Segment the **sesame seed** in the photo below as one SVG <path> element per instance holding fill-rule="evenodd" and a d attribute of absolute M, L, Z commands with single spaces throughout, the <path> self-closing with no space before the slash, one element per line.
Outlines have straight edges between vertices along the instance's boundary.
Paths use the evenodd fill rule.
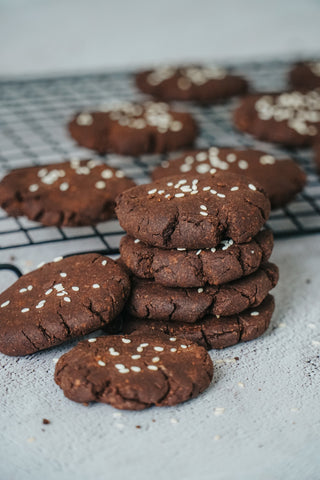
<path fill-rule="evenodd" d="M 142 358 L 141 357 L 141 355 L 137 354 L 136 355 L 132 355 L 131 358 L 135 360 L 138 359 Z"/>
<path fill-rule="evenodd" d="M 124 374 L 129 372 L 130 370 L 127 368 L 123 368 L 125 369 L 119 370 L 119 373 Z"/>
<path fill-rule="evenodd" d="M 103 181 L 99 181 L 95 183 L 95 187 L 98 189 L 104 189 L 106 187 L 106 183 Z"/>
<path fill-rule="evenodd" d="M 60 188 L 59 186 L 60 191 L 67 191 L 69 188 L 69 184 L 67 182 L 63 182 L 60 186 Z"/>
<path fill-rule="evenodd" d="M 141 368 L 137 366 L 132 366 L 131 369 L 133 372 L 140 372 L 141 370 Z"/>
<path fill-rule="evenodd" d="M 172 182 L 169 182 L 168 181 L 167 186 L 172 187 L 173 185 L 173 183 Z"/>
<path fill-rule="evenodd" d="M 203 211 L 200 211 L 200 214 L 203 216 L 208 216 L 208 213 Z"/>
<path fill-rule="evenodd" d="M 114 356 L 118 356 L 121 354 L 119 352 L 115 351 L 110 351 L 110 355 Z"/>
<path fill-rule="evenodd" d="M 221 415 L 224 413 L 225 409 L 226 408 L 220 407 L 218 407 L 214 409 L 214 413 L 216 416 Z"/>
<path fill-rule="evenodd" d="M 37 268 L 40 268 L 44 266 L 45 264 L 45 262 L 42 262 L 38 264 Z"/>
<path fill-rule="evenodd" d="M 210 190 L 210 186 L 205 186 L 207 187 L 203 187 L 203 191 L 209 191 Z"/>
<path fill-rule="evenodd" d="M 23 288 L 19 290 L 19 293 L 23 293 L 27 291 L 27 288 Z"/>
<path fill-rule="evenodd" d="M 235 186 L 231 188 L 230 191 L 238 191 L 239 189 L 239 187 L 237 186 Z"/>
<path fill-rule="evenodd" d="M 104 260 L 101 262 L 104 267 L 107 263 L 107 260 Z"/>
<path fill-rule="evenodd" d="M 121 339 L 123 343 L 127 344 L 131 343 L 131 339 L 123 338 Z"/>
<path fill-rule="evenodd" d="M 203 291 L 203 288 L 198 288 L 197 292 L 198 290 L 198 293 L 203 293 L 204 289 Z"/>
<path fill-rule="evenodd" d="M 36 192 L 39 188 L 40 187 L 36 184 L 33 184 L 29 186 L 29 191 L 32 192 Z"/>
<path fill-rule="evenodd" d="M 64 272 L 61 272 L 60 274 L 61 278 L 62 276 L 63 278 L 67 276 L 68 275 Z"/>
<path fill-rule="evenodd" d="M 212 253 L 215 253 L 216 251 L 216 247 L 215 249 L 214 247 L 210 249 Z"/>
<path fill-rule="evenodd" d="M 254 191 L 256 191 L 257 190 L 255 186 L 252 184 L 250 184 L 248 185 L 249 189 L 250 189 Z"/>
<path fill-rule="evenodd" d="M 189 194 L 193 195 L 198 194 L 198 190 L 194 190 Z"/>
<path fill-rule="evenodd" d="M 88 339 L 89 344 L 90 343 L 92 343 L 96 342 L 97 339 L 95 338 L 92 338 Z"/>
<path fill-rule="evenodd" d="M 177 198 L 181 198 L 185 196 L 185 194 L 183 193 L 179 193 L 175 194 L 176 199 Z"/>
<path fill-rule="evenodd" d="M 137 347 L 136 351 L 137 350 L 140 354 L 141 353 L 143 352 L 143 348 L 141 347 Z"/>
<path fill-rule="evenodd" d="M 90 114 L 84 113 L 82 113 L 78 115 L 76 119 L 77 124 L 83 126 L 91 125 L 93 122 L 93 118 Z"/>
<path fill-rule="evenodd" d="M 31 286 L 30 284 L 27 288 L 28 291 L 31 291 L 33 288 L 32 284 Z"/>
<path fill-rule="evenodd" d="M 238 382 L 238 385 L 240 388 L 244 388 L 244 384 L 242 382 Z"/>
<path fill-rule="evenodd" d="M 45 292 L 45 295 L 48 295 L 52 293 L 53 289 L 51 288 Z"/>
<path fill-rule="evenodd" d="M 121 370 L 125 368 L 125 365 L 121 364 L 115 364 L 115 368 L 118 368 L 116 369 Z"/>
<path fill-rule="evenodd" d="M 75 286 L 72 286 L 72 290 L 75 291 L 79 291 L 79 287 Z"/>
<path fill-rule="evenodd" d="M 149 189 L 148 194 L 153 194 L 157 192 L 157 191 L 156 187 L 155 189 L 150 190 Z"/>
<path fill-rule="evenodd" d="M 100 288 L 100 285 L 98 284 L 94 284 L 93 283 L 92 288 L 96 289 Z"/>
<path fill-rule="evenodd" d="M 259 316 L 259 312 L 258 311 L 254 311 L 249 314 L 252 316 Z"/>
<path fill-rule="evenodd" d="M 43 307 L 46 302 L 47 301 L 43 300 L 39 302 L 37 306 L 36 304 L 36 308 L 38 309 Z"/>
<path fill-rule="evenodd" d="M 221 439 L 221 436 L 219 435 L 215 435 L 214 438 L 215 441 L 217 441 Z"/>
<path fill-rule="evenodd" d="M 64 297 L 64 301 L 69 302 L 67 303 L 71 302 L 71 299 L 69 297 Z"/>
<path fill-rule="evenodd" d="M 157 355 L 157 357 L 153 357 L 152 360 L 153 363 L 156 363 L 160 361 L 160 359 Z"/>
<path fill-rule="evenodd" d="M 54 364 L 58 363 L 59 359 L 57 358 L 53 358 L 53 360 L 52 360 Z"/>
<path fill-rule="evenodd" d="M 221 198 L 225 198 L 227 196 L 224 194 L 218 193 L 217 196 Z"/>
<path fill-rule="evenodd" d="M 148 344 L 150 343 L 141 343 L 140 346 L 144 348 L 150 345 Z"/>
<path fill-rule="evenodd" d="M 20 311 L 23 313 L 29 312 L 31 310 L 28 308 L 24 308 Z"/>
<path fill-rule="evenodd" d="M 105 179 L 109 179 L 113 177 L 113 173 L 112 170 L 108 169 L 106 169 L 101 172 L 101 177 Z"/>
<path fill-rule="evenodd" d="M 163 190 L 158 190 L 158 194 L 161 195 L 166 192 Z"/>
<path fill-rule="evenodd" d="M 100 359 L 97 363 L 101 366 L 106 366 L 106 363 L 101 360 Z"/>
<path fill-rule="evenodd" d="M 177 340 L 176 337 L 170 337 L 169 339 L 171 342 L 175 342 Z"/>
<path fill-rule="evenodd" d="M 217 192 L 213 189 L 211 189 L 210 192 L 212 194 L 217 194 Z"/>
<path fill-rule="evenodd" d="M 159 347 L 158 346 L 154 347 L 154 350 L 157 351 L 161 352 L 165 349 L 163 347 Z"/>
<path fill-rule="evenodd" d="M 187 346 L 183 344 L 179 346 L 182 348 L 185 349 L 187 348 Z"/>
<path fill-rule="evenodd" d="M 10 300 L 9 300 L 5 301 L 5 302 L 1 304 L 1 308 L 3 308 L 10 304 Z"/>
<path fill-rule="evenodd" d="M 201 209 L 206 211 L 207 209 L 208 208 L 204 205 L 200 205 L 200 209 Z"/>
<path fill-rule="evenodd" d="M 53 262 L 58 262 L 64 259 L 63 258 L 62 256 L 59 256 L 55 258 L 54 257 Z"/>
<path fill-rule="evenodd" d="M 187 249 L 185 248 L 177 248 L 177 251 L 184 251 Z"/>
<path fill-rule="evenodd" d="M 157 371 L 158 369 L 158 367 L 154 365 L 151 365 L 147 366 L 148 369 L 153 371 Z"/>
<path fill-rule="evenodd" d="M 202 250 L 200 248 L 196 253 L 197 256 L 200 255 L 200 254 Z"/>
<path fill-rule="evenodd" d="M 217 172 L 217 169 L 213 168 L 211 168 L 209 172 L 212 176 L 213 175 Z"/>
<path fill-rule="evenodd" d="M 239 168 L 244 170 L 248 168 L 248 162 L 245 160 L 241 160 L 238 162 L 238 166 Z"/>
<path fill-rule="evenodd" d="M 170 348 L 170 352 L 174 353 L 177 352 L 177 348 Z"/>

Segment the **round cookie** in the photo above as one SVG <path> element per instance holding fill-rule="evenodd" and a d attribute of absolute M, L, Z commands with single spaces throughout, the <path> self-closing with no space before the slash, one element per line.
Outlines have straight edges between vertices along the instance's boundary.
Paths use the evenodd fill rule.
<path fill-rule="evenodd" d="M 0 183 L 0 206 L 11 216 L 26 215 L 29 219 L 38 221 L 44 225 L 69 226 L 90 225 L 114 217 L 115 198 L 121 192 L 136 185 L 133 181 L 125 177 L 123 172 L 110 167 L 97 160 L 82 160 L 74 159 L 68 162 L 37 167 L 31 167 L 14 170 L 7 174 Z"/>
<path fill-rule="evenodd" d="M 234 112 L 234 123 L 237 128 L 242 131 L 253 135 L 260 140 L 278 143 L 290 146 L 306 146 L 312 144 L 316 135 L 320 132 L 320 90 L 313 90 L 308 92 L 303 92 L 295 91 L 289 92 L 257 94 L 248 96 L 243 98 L 240 104 Z"/>
<path fill-rule="evenodd" d="M 270 204 L 265 192 L 257 183 L 253 184 L 247 178 L 224 172 L 218 172 L 213 175 L 182 175 L 170 177 L 130 189 L 118 196 L 117 201 L 116 212 L 121 226 L 130 235 L 150 245 L 165 248 L 180 248 L 195 249 L 216 247 L 224 238 L 229 238 L 238 243 L 243 243 L 249 241 L 257 234 L 268 218 L 270 211 Z"/>
<path fill-rule="evenodd" d="M 66 397 L 77 402 L 100 402 L 109 404 L 119 409 L 141 410 L 153 406 L 172 406 L 196 397 L 208 387 L 212 379 L 213 373 L 213 366 L 210 357 L 204 348 L 190 344 L 185 345 L 175 338 L 170 339 L 165 335 L 144 335 L 131 337 L 117 336 L 107 336 L 81 342 L 74 348 L 59 359 L 55 371 L 55 381 L 63 390 Z"/>
<path fill-rule="evenodd" d="M 312 89 L 320 87 L 320 62 L 311 61 L 309 62 L 299 62 L 294 65 L 289 73 L 289 82 L 292 87 L 296 89 Z"/>
<path fill-rule="evenodd" d="M 214 147 L 204 150 L 197 150 L 185 152 L 182 156 L 168 161 L 163 161 L 161 166 L 155 168 L 151 175 L 154 181 L 171 175 L 191 173 L 196 174 L 210 173 L 211 169 L 217 170 L 221 170 L 244 175 L 260 184 L 268 194 L 272 208 L 278 208 L 284 206 L 289 202 L 304 188 L 306 181 L 306 176 L 297 163 L 290 159 L 277 159 L 273 156 L 262 151 L 250 149 L 219 148 Z"/>
<path fill-rule="evenodd" d="M 197 126 L 190 113 L 172 111 L 167 103 L 147 102 L 142 104 L 126 102 L 121 102 L 112 106 L 101 107 L 99 111 L 77 113 L 68 125 L 71 136 L 82 146 L 102 153 L 111 152 L 128 155 L 136 155 L 166 152 L 179 149 L 192 144 L 197 134 Z"/>
<path fill-rule="evenodd" d="M 155 247 L 151 247 L 128 235 L 121 238 L 120 246 L 121 260 L 137 278 L 153 279 L 155 283 L 170 287 L 180 287 L 184 288 L 201 287 L 207 284 L 216 285 L 227 283 L 255 272 L 261 264 L 266 262 L 272 253 L 273 243 L 273 236 L 271 230 L 263 230 L 250 242 L 242 244 L 236 244 L 231 240 L 224 240 L 217 248 L 198 250 L 174 249 L 162 249 Z"/>
<path fill-rule="evenodd" d="M 248 89 L 248 82 L 241 76 L 230 74 L 225 68 L 218 66 L 196 66 L 180 67 L 164 66 L 155 69 L 141 72 L 136 75 L 136 85 L 142 92 L 162 100 L 169 101 L 175 100 L 182 101 L 192 100 L 204 104 L 210 104 L 227 99 L 233 96 L 246 93 Z"/>
<path fill-rule="evenodd" d="M 218 317 L 210 315 L 203 318 L 200 323 L 188 324 L 176 322 L 155 321 L 151 320 L 137 319 L 127 317 L 124 323 L 123 329 L 125 333 L 138 336 L 138 338 L 154 333 L 162 333 L 172 337 L 176 337 L 186 342 L 193 342 L 204 347 L 208 350 L 225 348 L 241 342 L 249 341 L 259 337 L 267 330 L 274 310 L 274 298 L 269 294 L 261 304 L 253 309 L 249 309 L 237 315 L 225 317 Z"/>
<path fill-rule="evenodd" d="M 88 333 L 108 325 L 121 313 L 130 291 L 130 281 L 123 268 L 107 257 L 97 254 L 86 254 L 73 256 L 65 259 L 59 258 L 21 277 L 10 287 L 0 295 L 0 351 L 8 355 L 27 355 L 62 343 L 68 340 Z"/>
<path fill-rule="evenodd" d="M 273 263 L 266 263 L 251 275 L 220 286 L 209 286 L 185 289 L 165 287 L 150 280 L 132 279 L 132 289 L 130 297 L 126 305 L 126 313 L 136 318 L 174 322 L 195 323 L 207 315 L 222 315 L 227 316 L 239 313 L 249 308 L 258 306 L 265 298 L 271 289 L 275 287 L 278 281 L 278 269 Z"/>

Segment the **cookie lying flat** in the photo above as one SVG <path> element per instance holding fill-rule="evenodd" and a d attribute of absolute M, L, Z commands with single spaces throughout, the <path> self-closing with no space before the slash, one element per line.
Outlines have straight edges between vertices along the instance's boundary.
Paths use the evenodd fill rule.
<path fill-rule="evenodd" d="M 241 342 L 249 341 L 259 337 L 267 330 L 274 310 L 274 298 L 269 294 L 264 301 L 257 307 L 253 309 L 249 309 L 237 315 L 226 317 L 206 316 L 200 323 L 190 324 L 136 319 L 127 317 L 124 323 L 123 329 L 125 333 L 133 335 L 142 336 L 160 332 L 171 337 L 176 337 L 187 342 L 193 342 L 204 347 L 208 350 L 225 348 Z"/>
<path fill-rule="evenodd" d="M 221 170 L 244 175 L 260 184 L 268 194 L 272 208 L 278 208 L 288 203 L 304 188 L 306 181 L 306 176 L 297 163 L 290 159 L 277 159 L 273 156 L 261 151 L 250 149 L 220 148 L 212 147 L 206 150 L 198 150 L 185 152 L 183 156 L 164 162 L 152 172 L 153 181 L 161 178 L 173 175 L 190 173 L 199 174 L 209 173 L 211 169 L 217 170 Z"/>
<path fill-rule="evenodd" d="M 249 241 L 257 234 L 268 218 L 270 211 L 270 204 L 265 192 L 257 183 L 253 184 L 247 179 L 230 173 L 218 172 L 213 175 L 181 175 L 159 180 L 149 184 L 132 188 L 120 194 L 117 200 L 116 212 L 121 226 L 130 235 L 142 241 L 147 244 L 164 248 L 180 248 L 195 249 L 216 247 L 224 238 L 230 238 L 237 243 L 243 243 Z"/>
<path fill-rule="evenodd" d="M 273 243 L 273 236 L 270 230 L 260 231 L 250 242 L 242 244 L 236 244 L 232 241 L 226 240 L 216 248 L 199 250 L 174 249 L 162 249 L 155 247 L 151 247 L 127 235 L 121 239 L 120 248 L 121 259 L 129 269 L 136 277 L 155 280 L 155 282 L 165 286 L 186 288 L 195 287 L 201 287 L 207 284 L 216 285 L 226 283 L 251 274 L 257 270 L 261 264 L 267 261 L 272 253 Z"/>
<path fill-rule="evenodd" d="M 143 92 L 165 101 L 180 100 L 192 100 L 204 104 L 210 104 L 236 95 L 240 95 L 246 93 L 248 89 L 248 83 L 243 77 L 231 74 L 225 69 L 218 66 L 207 67 L 201 66 L 171 67 L 169 66 L 141 72 L 136 75 L 136 83 L 139 89 Z"/>
<path fill-rule="evenodd" d="M 32 220 L 38 221 L 45 225 L 69 226 L 90 225 L 106 220 L 114 216 L 115 197 L 121 192 L 135 185 L 133 181 L 125 177 L 123 172 L 107 166 L 98 160 L 79 160 L 75 159 L 68 162 L 37 167 L 22 168 L 12 171 L 4 177 L 0 183 L 0 206 L 11 216 L 25 215 Z"/>
<path fill-rule="evenodd" d="M 135 335 L 139 338 L 149 334 L 161 332 L 171 337 L 176 337 L 183 341 L 196 343 L 208 349 L 222 349 L 236 344 L 240 342 L 250 341 L 262 335 L 268 328 L 274 309 L 274 298 L 269 294 L 264 301 L 257 307 L 245 311 L 237 315 L 226 317 L 206 316 L 200 323 L 190 324 L 175 322 L 170 322 L 136 319 L 127 317 L 124 323 L 123 331 L 128 334 Z"/>
<path fill-rule="evenodd" d="M 315 62 L 311 61 L 309 62 L 299 62 L 295 64 L 289 73 L 289 81 L 293 88 L 300 89 L 312 89 L 320 87 L 320 62 Z"/>
<path fill-rule="evenodd" d="M 306 146 L 312 144 L 316 135 L 320 132 L 320 90 L 314 90 L 304 93 L 296 91 L 290 92 L 251 95 L 244 98 L 234 113 L 234 122 L 236 127 L 240 130 L 251 134 L 261 140 L 278 143 L 290 146 Z"/>
<path fill-rule="evenodd" d="M 98 111 L 78 113 L 69 124 L 69 130 L 72 137 L 82 146 L 103 153 L 112 152 L 129 155 L 137 155 L 151 153 L 161 153 L 178 149 L 192 144 L 197 134 L 197 126 L 190 113 L 172 111 L 166 103 L 147 102 L 142 104 L 122 102 L 112 107 L 102 108 Z"/>
<path fill-rule="evenodd" d="M 0 295 L 0 351 L 8 355 L 26 355 L 60 344 L 67 340 L 86 334 L 109 324 L 119 315 L 123 308 L 130 291 L 130 281 L 123 269 L 112 260 L 99 254 L 88 254 L 74 256 L 49 263 L 38 269 L 23 276 L 10 287 Z"/>
<path fill-rule="evenodd" d="M 132 277 L 132 291 L 126 306 L 126 312 L 133 317 L 138 318 L 165 321 L 192 323 L 197 322 L 205 316 L 210 314 L 227 316 L 242 312 L 248 308 L 258 306 L 265 298 L 271 289 L 275 287 L 278 281 L 278 269 L 272 262 L 261 266 L 259 270 L 251 275 L 224 285 L 185 289 L 164 287 L 150 280 L 143 280 Z"/>
<path fill-rule="evenodd" d="M 81 342 L 74 348 L 60 358 L 56 366 L 55 375 L 55 381 L 63 390 L 66 397 L 77 402 L 89 402 L 93 401 L 107 403 L 119 409 L 141 410 L 153 406 L 171 406 L 196 397 L 208 387 L 212 379 L 213 373 L 213 364 L 205 349 L 196 345 L 182 344 L 177 339 L 170 339 L 164 335 L 144 335 L 131 337 L 115 336 L 102 337 Z"/>

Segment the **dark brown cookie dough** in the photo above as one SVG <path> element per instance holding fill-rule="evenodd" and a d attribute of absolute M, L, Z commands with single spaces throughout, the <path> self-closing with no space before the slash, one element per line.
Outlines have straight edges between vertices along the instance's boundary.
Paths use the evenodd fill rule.
<path fill-rule="evenodd" d="M 209 104 L 224 100 L 236 95 L 240 95 L 246 93 L 248 89 L 248 83 L 242 76 L 230 74 L 225 68 L 217 66 L 203 66 L 191 65 L 183 67 L 160 67 L 154 70 L 150 70 L 141 72 L 136 75 L 136 86 L 143 92 L 159 99 L 167 101 L 177 100 L 186 101 L 190 100 L 198 102 L 202 104 Z"/>
<path fill-rule="evenodd" d="M 250 341 L 262 335 L 268 328 L 274 309 L 274 298 L 269 294 L 264 301 L 257 307 L 245 311 L 237 315 L 225 317 L 219 317 L 208 315 L 200 322 L 192 324 L 138 319 L 127 317 L 124 323 L 123 329 L 125 333 L 138 336 L 138 338 L 150 334 L 160 332 L 174 338 L 180 339 L 186 342 L 194 342 L 208 349 L 222 349 L 236 344 L 240 342 Z"/>
<path fill-rule="evenodd" d="M 122 102 L 112 107 L 103 107 L 98 111 L 77 113 L 69 124 L 69 130 L 72 137 L 82 146 L 102 153 L 111 152 L 128 155 L 138 155 L 150 153 L 162 153 L 178 149 L 192 144 L 197 134 L 197 126 L 190 113 L 172 111 L 166 103 L 147 102 L 142 104 Z"/>
<path fill-rule="evenodd" d="M 151 279 L 163 286 L 188 288 L 205 286 L 206 284 L 215 285 L 226 283 L 251 274 L 257 270 L 261 264 L 267 261 L 272 253 L 273 245 L 273 236 L 270 230 L 260 231 L 250 242 L 242 244 L 236 244 L 231 240 L 225 240 L 218 247 L 210 249 L 189 250 L 183 249 L 162 249 L 155 247 L 151 247 L 127 235 L 121 239 L 120 247 L 121 259 L 133 274 L 138 278 Z"/>
<path fill-rule="evenodd" d="M 312 89 L 320 87 L 320 62 L 311 61 L 309 62 L 299 62 L 294 65 L 289 73 L 289 82 L 292 87 L 296 89 Z"/>
<path fill-rule="evenodd" d="M 171 406 L 196 397 L 208 387 L 213 375 L 213 367 L 211 359 L 204 348 L 189 343 L 185 344 L 177 339 L 170 339 L 165 335 L 148 335 L 130 337 L 116 336 L 107 336 L 81 342 L 74 348 L 60 358 L 56 366 L 55 375 L 55 381 L 63 390 L 66 397 L 77 402 L 89 402 L 93 401 L 107 403 L 119 409 L 141 410 L 153 406 Z"/>
<path fill-rule="evenodd" d="M 293 91 L 289 92 L 270 93 L 250 95 L 243 98 L 240 104 L 234 112 L 234 122 L 236 127 L 242 131 L 253 135 L 260 140 L 278 143 L 290 146 L 306 146 L 312 144 L 316 135 L 320 132 L 320 90 L 313 90 L 306 92 Z"/>
<path fill-rule="evenodd" d="M 99 254 L 75 255 L 65 259 L 58 258 L 54 261 L 43 266 L 34 271 L 24 275 L 0 295 L 0 351 L 8 355 L 26 355 L 60 344 L 67 340 L 83 335 L 108 325 L 121 313 L 130 291 L 130 281 L 124 270 L 112 260 Z"/>
<path fill-rule="evenodd" d="M 206 173 L 210 174 L 210 171 L 221 170 L 243 175 L 260 184 L 268 194 L 272 208 L 278 208 L 284 206 L 289 202 L 304 188 L 306 181 L 306 176 L 297 163 L 290 159 L 277 159 L 273 156 L 262 151 L 250 149 L 245 149 L 223 148 L 212 147 L 205 150 L 197 150 L 185 152 L 183 156 L 164 162 L 152 172 L 153 181 L 165 177 L 178 174 L 202 174 Z"/>
<path fill-rule="evenodd" d="M 38 221 L 45 225 L 69 226 L 90 225 L 114 217 L 115 198 L 121 192 L 136 185 L 133 181 L 125 177 L 123 172 L 110 167 L 97 160 L 82 160 L 74 159 L 68 162 L 37 167 L 22 168 L 12 171 L 4 177 L 0 183 L 0 206 L 11 216 L 25 215 L 32 220 Z"/>
<path fill-rule="evenodd" d="M 132 277 L 132 291 L 126 306 L 127 313 L 136 318 L 164 321 L 191 323 L 197 322 L 207 315 L 223 315 L 227 316 L 239 313 L 249 308 L 258 306 L 264 299 L 271 289 L 275 287 L 278 281 L 278 269 L 273 263 L 265 263 L 256 272 L 248 276 L 224 285 L 185 289 L 181 288 L 171 288 L 160 285 L 151 280 L 143 280 Z"/>
<path fill-rule="evenodd" d="M 141 240 L 147 244 L 164 248 L 180 248 L 195 249 L 216 247 L 224 238 L 230 238 L 237 243 L 243 243 L 249 241 L 257 234 L 268 218 L 270 211 L 270 204 L 266 194 L 260 185 L 251 183 L 248 179 L 231 173 L 219 172 L 213 175 L 181 175 L 159 180 L 149 184 L 131 188 L 117 197 L 116 213 L 122 227 L 130 235 Z"/>

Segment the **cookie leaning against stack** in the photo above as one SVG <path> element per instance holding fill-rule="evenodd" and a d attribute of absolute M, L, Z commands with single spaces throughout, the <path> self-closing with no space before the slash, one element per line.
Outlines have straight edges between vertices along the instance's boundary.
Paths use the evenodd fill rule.
<path fill-rule="evenodd" d="M 218 171 L 215 175 L 191 175 L 170 177 L 127 190 L 118 197 L 116 210 L 121 226 L 129 233 L 121 242 L 120 251 L 122 261 L 132 273 L 132 292 L 127 305 L 125 332 L 144 334 L 155 331 L 184 337 L 187 341 L 195 341 L 209 348 L 222 348 L 244 340 L 250 340 L 262 334 L 269 325 L 274 306 L 272 297 L 267 294 L 278 282 L 278 270 L 276 266 L 267 262 L 272 250 L 273 243 L 272 234 L 267 231 L 260 232 L 270 213 L 270 203 L 264 190 L 257 184 L 253 184 L 245 177 Z"/>

